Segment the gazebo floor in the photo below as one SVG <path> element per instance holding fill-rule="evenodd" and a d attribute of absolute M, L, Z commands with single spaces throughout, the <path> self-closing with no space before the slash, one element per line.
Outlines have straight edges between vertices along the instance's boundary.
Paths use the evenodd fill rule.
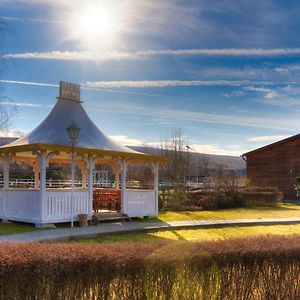
<path fill-rule="evenodd" d="M 119 213 L 121 212 L 111 211 L 101 211 L 99 212 L 94 212 L 92 217 L 93 223 L 96 223 L 110 221 L 119 221 L 130 220 L 130 218 L 125 214 Z"/>

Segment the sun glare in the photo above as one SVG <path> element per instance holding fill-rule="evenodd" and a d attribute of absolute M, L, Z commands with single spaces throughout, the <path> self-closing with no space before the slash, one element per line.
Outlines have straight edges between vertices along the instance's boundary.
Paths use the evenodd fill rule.
<path fill-rule="evenodd" d="M 87 2 L 85 6 L 75 7 L 71 13 L 69 28 L 69 34 L 72 39 L 80 41 L 84 48 L 100 48 L 109 46 L 113 43 L 121 29 L 122 21 L 122 7 L 119 5 L 117 6 L 114 1 L 109 2 L 107 1 L 98 1 L 91 3 Z"/>

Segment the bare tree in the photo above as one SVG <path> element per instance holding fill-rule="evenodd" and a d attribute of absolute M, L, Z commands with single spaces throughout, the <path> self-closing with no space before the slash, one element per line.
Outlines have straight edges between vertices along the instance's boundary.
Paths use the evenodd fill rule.
<path fill-rule="evenodd" d="M 169 136 L 165 138 L 165 139 L 162 143 L 161 150 L 162 148 L 162 155 L 163 155 L 169 158 L 169 162 L 165 166 L 164 170 L 167 177 L 174 185 L 179 186 L 183 185 L 185 182 L 185 178 L 189 171 L 190 159 L 189 154 L 186 150 L 186 146 L 184 142 L 184 137 L 183 132 L 180 128 L 176 128 L 178 129 L 173 130 Z"/>
<path fill-rule="evenodd" d="M 206 177 L 210 176 L 209 168 L 210 162 L 209 156 L 208 155 L 204 155 L 204 153 L 202 156 L 201 163 L 203 170 L 203 176 Z"/>
<path fill-rule="evenodd" d="M 8 128 L 12 119 L 12 117 L 16 115 L 17 111 L 16 105 L 15 105 L 13 100 L 8 98 L 4 96 L 4 84 L 0 82 L 0 132 L 3 134 Z M 2 57 L 2 43 L 4 39 L 4 35 L 7 30 L 7 28 L 5 22 L 0 17 L 0 70 L 0 74 L 2 78 L 6 73 L 8 69 L 6 62 Z"/>
<path fill-rule="evenodd" d="M 216 187 L 219 188 L 234 188 L 238 187 L 240 180 L 241 182 L 241 177 L 239 173 L 235 170 L 229 170 L 227 165 L 223 163 L 219 163 L 217 166 L 215 178 Z"/>

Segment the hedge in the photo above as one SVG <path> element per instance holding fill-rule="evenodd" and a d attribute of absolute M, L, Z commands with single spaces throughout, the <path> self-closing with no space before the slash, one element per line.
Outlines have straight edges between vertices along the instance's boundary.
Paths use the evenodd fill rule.
<path fill-rule="evenodd" d="M 156 242 L 124 244 L 109 244 L 103 245 L 87 244 L 0 244 L 0 299 L 184 299 L 300 299 L 300 236 L 274 236 L 265 237 L 200 243 L 184 242 Z"/>
<path fill-rule="evenodd" d="M 189 192 L 187 196 L 188 199 L 183 206 L 182 209 L 188 210 L 190 206 L 191 207 L 196 208 L 196 207 L 201 208 L 207 210 L 222 209 L 226 208 L 243 207 L 253 207 L 274 206 L 278 204 L 283 198 L 283 194 L 276 188 L 265 187 L 261 188 L 257 187 L 249 187 L 241 189 L 233 188 L 208 190 Z"/>

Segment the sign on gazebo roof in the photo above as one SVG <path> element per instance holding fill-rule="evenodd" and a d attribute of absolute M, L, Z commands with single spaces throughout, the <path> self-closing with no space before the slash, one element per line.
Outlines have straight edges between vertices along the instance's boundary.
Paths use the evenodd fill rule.
<path fill-rule="evenodd" d="M 80 102 L 80 85 L 67 82 L 63 81 L 60 81 L 60 91 L 59 95 L 60 98 L 75 101 Z"/>

